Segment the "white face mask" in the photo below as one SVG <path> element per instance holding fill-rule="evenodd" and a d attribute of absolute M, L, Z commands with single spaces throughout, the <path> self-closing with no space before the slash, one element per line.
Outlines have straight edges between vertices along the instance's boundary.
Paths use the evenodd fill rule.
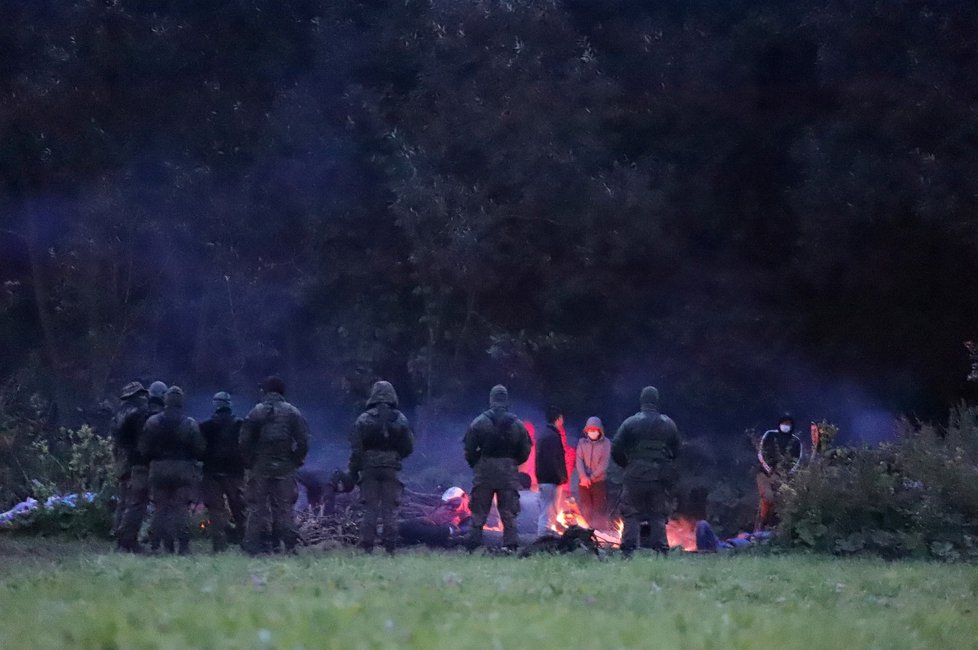
<path fill-rule="evenodd" d="M 590 440 L 595 441 L 600 438 L 601 434 L 599 431 L 587 431 L 587 436 Z"/>
<path fill-rule="evenodd" d="M 785 423 L 779 425 L 779 428 L 782 433 L 787 433 L 791 432 L 792 428 L 793 427 L 789 424 Z"/>

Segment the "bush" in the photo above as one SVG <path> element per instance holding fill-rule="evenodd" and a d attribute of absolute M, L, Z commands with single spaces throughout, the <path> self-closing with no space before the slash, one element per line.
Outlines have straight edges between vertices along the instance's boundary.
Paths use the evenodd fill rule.
<path fill-rule="evenodd" d="M 928 557 L 946 560 L 978 558 L 978 410 L 962 408 L 953 413 L 946 429 L 905 424 L 894 442 L 875 447 L 831 449 L 819 454 L 784 487 L 779 495 L 781 516 L 780 539 L 794 546 L 838 554 L 873 553 L 889 558 L 908 557 Z"/>
<path fill-rule="evenodd" d="M 74 507 L 63 504 L 58 504 L 48 508 L 41 507 L 14 520 L 9 529 L 12 534 L 48 537 L 54 536 L 81 539 L 93 537 L 109 539 L 112 530 L 114 507 L 111 489 L 105 489 L 90 502 L 79 499 Z"/>

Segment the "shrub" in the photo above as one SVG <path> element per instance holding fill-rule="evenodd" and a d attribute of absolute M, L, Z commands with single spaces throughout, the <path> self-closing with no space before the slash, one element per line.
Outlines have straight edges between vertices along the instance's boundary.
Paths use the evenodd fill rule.
<path fill-rule="evenodd" d="M 962 408 L 953 413 L 945 429 L 905 423 L 895 441 L 875 447 L 830 449 L 819 454 L 784 487 L 779 495 L 781 510 L 780 538 L 788 544 L 819 551 L 841 554 L 873 553 L 886 557 L 929 557 L 948 560 L 978 558 L 978 410 Z"/>

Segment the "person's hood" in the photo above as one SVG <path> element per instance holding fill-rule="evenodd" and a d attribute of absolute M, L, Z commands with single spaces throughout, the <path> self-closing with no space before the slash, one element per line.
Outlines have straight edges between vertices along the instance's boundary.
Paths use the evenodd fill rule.
<path fill-rule="evenodd" d="M 171 386 L 166 392 L 164 396 L 164 405 L 169 408 L 175 407 L 176 408 L 182 408 L 184 405 L 184 394 L 182 390 L 179 386 Z"/>
<path fill-rule="evenodd" d="M 509 400 L 508 391 L 506 387 L 502 385 L 496 385 L 491 390 L 489 400 L 490 408 L 494 408 L 498 407 L 505 408 L 509 408 Z"/>
<path fill-rule="evenodd" d="M 392 384 L 386 381 L 377 381 L 372 388 L 370 396 L 367 402 L 367 407 L 371 408 L 380 404 L 386 404 L 393 408 L 397 408 L 398 404 L 398 400 L 396 392 Z"/>
<path fill-rule="evenodd" d="M 776 429 L 780 431 L 780 425 L 785 422 L 790 423 L 791 427 L 790 433 L 795 433 L 796 427 L 795 421 L 792 415 L 786 412 L 782 415 L 777 424 Z"/>
<path fill-rule="evenodd" d="M 658 410 L 659 406 L 659 393 L 656 387 L 651 386 L 647 386 L 641 390 L 640 403 L 642 409 Z"/>
<path fill-rule="evenodd" d="M 584 428 L 584 439 L 591 441 L 590 440 L 587 435 L 587 429 L 597 428 L 600 432 L 600 437 L 594 442 L 600 441 L 605 435 L 603 424 L 600 418 L 596 416 L 593 416 L 588 418 Z"/>

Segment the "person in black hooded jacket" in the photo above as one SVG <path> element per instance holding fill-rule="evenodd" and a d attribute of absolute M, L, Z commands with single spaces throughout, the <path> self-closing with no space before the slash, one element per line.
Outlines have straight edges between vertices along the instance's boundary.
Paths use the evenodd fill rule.
<path fill-rule="evenodd" d="M 359 482 L 361 499 L 365 508 L 360 528 L 360 547 L 368 553 L 373 550 L 378 519 L 383 522 L 383 544 L 388 553 L 393 553 L 397 543 L 397 509 L 404 488 L 398 477 L 403 462 L 413 451 L 413 433 L 405 416 L 397 409 L 398 401 L 394 387 L 387 381 L 378 381 L 373 386 L 367 405 L 367 410 L 356 420 L 351 438 L 351 453 L 349 465 L 350 476 Z"/>
<path fill-rule="evenodd" d="M 802 455 L 802 442 L 796 431 L 794 418 L 786 412 L 779 421 L 777 428 L 765 431 L 758 444 L 758 465 L 756 473 L 756 482 L 759 494 L 759 507 L 754 529 L 758 531 L 769 528 L 777 524 L 778 518 L 776 510 L 776 496 L 784 480 L 797 469 L 800 464 Z"/>

